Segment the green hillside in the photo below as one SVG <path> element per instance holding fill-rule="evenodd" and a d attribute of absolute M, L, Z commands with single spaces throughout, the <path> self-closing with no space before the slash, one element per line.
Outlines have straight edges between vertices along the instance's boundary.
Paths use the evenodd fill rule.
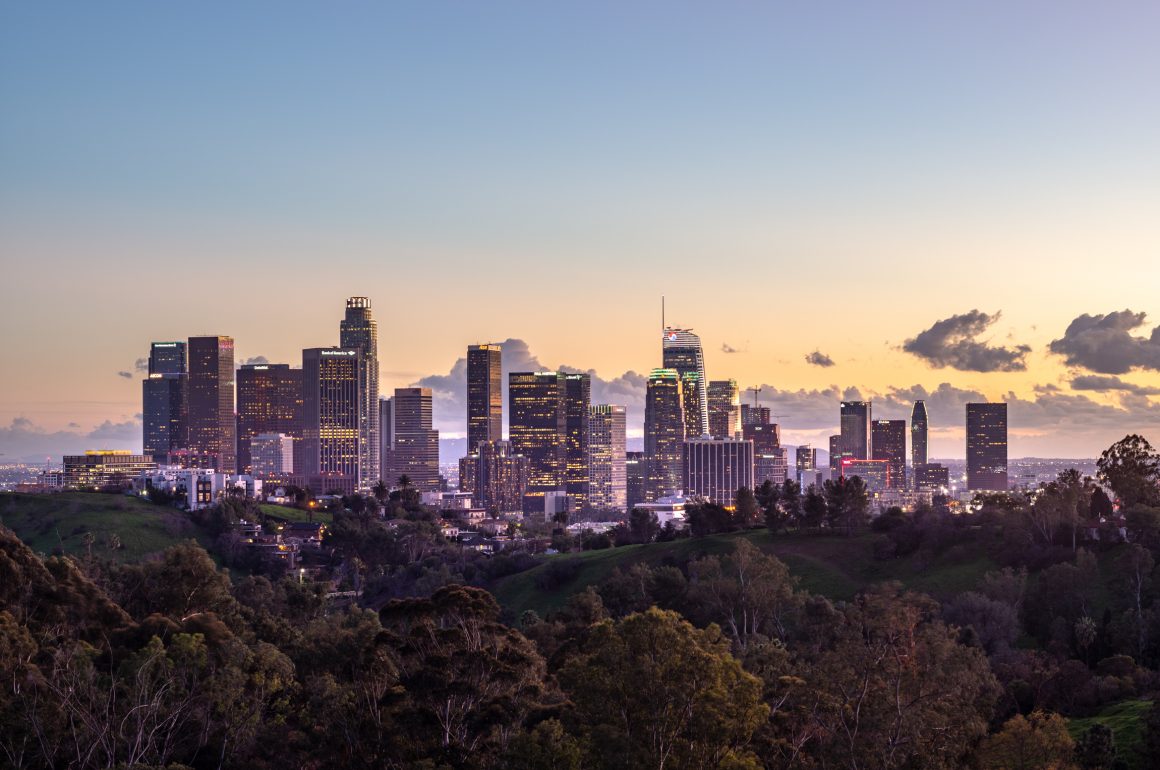
<path fill-rule="evenodd" d="M 1068 720 L 1068 729 L 1073 739 L 1077 740 L 1096 723 L 1103 724 L 1112 730 L 1118 757 L 1125 760 L 1130 768 L 1141 768 L 1145 767 L 1141 754 L 1143 747 L 1143 728 L 1153 704 L 1147 700 L 1130 700 L 1105 706 L 1097 715 L 1086 718 Z"/>
<path fill-rule="evenodd" d="M 193 537 L 204 545 L 209 545 L 209 537 L 182 513 L 141 499 L 122 495 L 78 492 L 67 492 L 52 495 L 0 494 L 0 523 L 11 529 L 36 552 L 45 554 L 62 553 L 80 555 L 87 553 L 86 533 L 93 533 L 92 552 L 94 556 L 128 562 L 137 560 Z M 121 548 L 111 547 L 116 540 L 120 540 Z"/>
<path fill-rule="evenodd" d="M 495 594 L 503 605 L 518 615 L 529 608 L 542 614 L 562 606 L 569 596 L 605 579 L 618 567 L 623 570 L 642 562 L 654 566 L 670 563 L 681 564 L 697 556 L 730 551 L 737 539 L 743 538 L 786 563 L 804 589 L 836 599 L 849 599 L 864 585 L 895 579 L 910 587 L 944 599 L 973 587 L 985 572 L 998 568 L 982 543 L 968 543 L 954 546 L 936 558 L 918 555 L 883 561 L 873 558 L 874 535 L 867 534 L 849 538 L 838 535 L 771 535 L 765 528 L 745 532 L 564 555 L 551 558 L 578 560 L 581 566 L 573 579 L 548 593 L 537 586 L 537 577 L 546 565 L 502 579 L 495 588 Z"/>

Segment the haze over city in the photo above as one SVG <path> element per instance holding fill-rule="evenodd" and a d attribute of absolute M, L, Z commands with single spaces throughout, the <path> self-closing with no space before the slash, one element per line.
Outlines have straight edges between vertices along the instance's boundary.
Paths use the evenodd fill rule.
<path fill-rule="evenodd" d="M 309 4 L 281 3 L 205 10 L 124 3 L 89 6 L 5 5 L 0 23 L 0 252 L 5 260 L 0 305 L 9 375 L 0 381 L 0 451 L 6 461 L 98 447 L 140 449 L 140 371 L 151 342 L 208 333 L 234 336 L 239 364 L 251 358 L 300 365 L 302 348 L 330 344 L 346 296 L 371 296 L 380 328 L 381 392 L 416 383 L 435 390 L 435 426 L 445 437 L 464 436 L 463 354 L 468 343 L 503 343 L 506 371 L 564 367 L 593 372 L 593 402 L 626 404 L 630 439 L 640 437 L 646 374 L 659 363 L 660 296 L 667 296 L 667 320 L 701 335 L 709 378 L 733 378 L 779 417 L 785 442 L 821 445 L 836 429 L 841 398 L 873 399 L 875 417 L 904 418 L 917 397 L 930 407 L 932 456 L 962 457 L 964 402 L 1008 401 L 1011 456 L 1091 457 L 1127 432 L 1155 433 L 1160 421 L 1156 245 L 1160 240 L 1160 106 L 1152 96 L 1160 65 L 1152 40 L 1160 11 L 1141 3 L 1133 24 L 1084 4 L 1033 3 L 952 9 L 903 3 L 841 9 L 703 8 L 657 4 L 462 8 L 353 5 L 339 15 Z"/>

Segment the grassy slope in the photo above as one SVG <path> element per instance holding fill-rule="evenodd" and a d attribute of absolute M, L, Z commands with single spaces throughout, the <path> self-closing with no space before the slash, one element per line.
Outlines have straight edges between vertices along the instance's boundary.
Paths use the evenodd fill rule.
<path fill-rule="evenodd" d="M 727 552 L 738 538 L 744 538 L 785 562 L 804 589 L 836 599 L 848 599 L 864 585 L 887 580 L 897 580 L 912 588 L 943 598 L 973 587 L 986 571 L 997 567 L 981 544 L 958 545 L 930 563 L 921 562 L 916 556 L 881 562 L 873 558 L 873 535 L 865 535 L 849 538 L 836 535 L 772 535 L 763 529 L 746 532 L 640 546 L 631 546 L 553 558 L 580 560 L 581 567 L 574 579 L 555 590 L 546 593 L 536 586 L 536 577 L 543 566 L 503 579 L 495 588 L 497 599 L 517 615 L 530 608 L 542 614 L 561 606 L 569 596 L 603 580 L 616 568 L 626 569 L 640 561 L 655 566 L 672 561 L 683 562 L 691 556 Z"/>
<path fill-rule="evenodd" d="M 1101 723 L 1112 729 L 1118 756 L 1126 760 L 1131 768 L 1141 768 L 1145 766 L 1139 754 L 1142 747 L 1144 721 L 1153 705 L 1151 701 L 1141 700 L 1129 700 L 1107 706 L 1093 717 L 1069 720 L 1068 729 L 1073 738 L 1077 740 L 1094 724 Z"/>
<path fill-rule="evenodd" d="M 298 508 L 265 503 L 261 503 L 260 507 L 263 513 L 269 516 L 273 516 L 295 522 L 305 522 L 311 519 L 307 512 Z M 314 511 L 313 516 L 313 521 L 328 525 L 332 523 L 333 517 L 331 513 L 323 511 Z"/>
<path fill-rule="evenodd" d="M 80 555 L 86 552 L 84 534 L 91 531 L 96 537 L 93 554 L 125 562 L 135 561 L 192 537 L 207 546 L 209 538 L 181 512 L 155 505 L 141 499 L 120 495 L 74 492 L 51 495 L 28 495 L 7 493 L 0 495 L 0 522 L 11 529 L 35 551 L 46 554 L 58 551 Z M 113 551 L 107 545 L 112 533 L 119 537 L 124 548 Z"/>

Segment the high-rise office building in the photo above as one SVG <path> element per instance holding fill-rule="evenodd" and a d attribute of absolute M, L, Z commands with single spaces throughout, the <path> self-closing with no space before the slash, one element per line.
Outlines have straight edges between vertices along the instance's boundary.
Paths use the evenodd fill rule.
<path fill-rule="evenodd" d="M 887 465 L 887 488 L 903 490 L 906 485 L 905 477 L 906 459 L 906 420 L 873 420 L 872 425 L 872 459 L 886 461 Z"/>
<path fill-rule="evenodd" d="M 282 434 L 296 441 L 301 441 L 303 426 L 303 378 L 301 369 L 291 369 L 288 364 L 245 364 L 237 372 L 237 406 L 238 468 L 241 473 L 252 473 L 251 441 L 259 434 Z"/>
<path fill-rule="evenodd" d="M 842 459 L 872 459 L 871 446 L 872 435 L 871 430 L 871 403 L 864 401 L 842 401 L 840 407 L 840 427 Z"/>
<path fill-rule="evenodd" d="M 645 453 L 647 465 L 647 478 L 644 502 L 653 502 L 662 497 L 672 495 L 683 488 L 683 449 L 686 432 L 682 382 L 679 373 L 674 369 L 653 369 L 648 378 L 645 407 Z"/>
<path fill-rule="evenodd" d="M 485 441 L 498 441 L 502 439 L 502 369 L 501 346 L 492 344 L 470 345 L 467 352 L 467 447 L 469 453 L 473 453 L 479 443 Z"/>
<path fill-rule="evenodd" d="M 565 423 L 565 488 L 574 509 L 579 510 L 586 507 L 589 481 L 588 454 L 591 379 L 588 373 L 567 373 L 563 375 Z"/>
<path fill-rule="evenodd" d="M 340 337 L 339 348 L 359 350 L 360 379 L 359 440 L 359 488 L 370 489 L 378 479 L 380 440 L 379 415 L 379 367 L 377 353 L 377 323 L 372 316 L 370 299 L 366 297 L 350 297 L 346 303 L 345 317 L 340 323 Z"/>
<path fill-rule="evenodd" d="M 917 467 L 928 463 L 928 418 L 926 406 L 923 400 L 916 400 L 913 406 L 911 418 L 911 465 Z"/>
<path fill-rule="evenodd" d="M 646 501 L 647 464 L 644 452 L 632 451 L 626 453 L 626 507 L 630 511 L 640 504 Z"/>
<path fill-rule="evenodd" d="M 153 462 L 164 464 L 170 462 L 171 456 L 186 448 L 187 438 L 187 424 L 186 397 L 187 376 L 184 372 L 176 373 L 151 373 L 142 382 L 143 389 L 142 412 L 143 442 L 143 455 L 150 457 Z"/>
<path fill-rule="evenodd" d="M 148 374 L 184 374 L 188 372 L 187 357 L 187 347 L 185 342 L 171 341 L 167 342 L 152 342 L 148 362 Z"/>
<path fill-rule="evenodd" d="M 471 492 L 475 506 L 484 508 L 493 516 L 505 513 L 521 512 L 528 481 L 528 459 L 513 452 L 510 441 L 481 441 L 472 453 L 460 460 L 461 490 Z"/>
<path fill-rule="evenodd" d="M 764 406 L 745 404 L 741 404 L 741 422 L 742 426 L 753 424 L 770 424 L 771 418 L 771 413 L 769 408 Z"/>
<path fill-rule="evenodd" d="M 703 352 L 700 338 L 690 330 L 666 327 L 662 338 L 662 362 L 665 369 L 676 370 L 680 379 L 689 381 L 689 396 L 696 401 L 684 404 L 686 415 L 686 435 L 698 437 L 709 434 L 707 384 Z"/>
<path fill-rule="evenodd" d="M 810 444 L 804 444 L 797 447 L 795 453 L 795 467 L 799 477 L 804 474 L 814 472 L 817 468 L 817 450 L 812 448 Z"/>
<path fill-rule="evenodd" d="M 509 374 L 509 436 L 513 451 L 527 458 L 529 465 L 527 490 L 524 503 L 524 513 L 538 513 L 544 511 L 544 497 L 547 492 L 564 491 L 567 477 L 567 450 L 566 443 L 567 421 L 564 377 L 562 373 L 545 371 L 541 372 L 514 372 Z"/>
<path fill-rule="evenodd" d="M 595 405 L 590 408 L 588 448 L 588 504 L 592 509 L 625 511 L 627 507 L 626 446 L 626 410 L 624 406 L 614 405 Z"/>
<path fill-rule="evenodd" d="M 966 432 L 967 488 L 972 491 L 1006 491 L 1008 487 L 1008 442 L 1007 403 L 967 403 L 966 408 Z"/>
<path fill-rule="evenodd" d="M 831 478 L 838 478 L 841 472 L 842 450 L 842 438 L 840 434 L 829 435 L 828 448 L 829 455 L 828 464 L 830 470 Z"/>
<path fill-rule="evenodd" d="M 302 370 L 303 390 L 303 474 L 314 493 L 328 493 L 334 489 L 347 495 L 359 489 L 364 476 L 360 464 L 365 455 L 359 448 L 365 423 L 361 418 L 364 391 L 362 379 L 366 372 L 360 361 L 360 349 L 332 348 L 304 349 Z"/>
<path fill-rule="evenodd" d="M 715 438 L 736 438 L 741 429 L 741 405 L 737 380 L 724 380 L 710 381 L 708 385 L 708 394 L 709 434 Z"/>
<path fill-rule="evenodd" d="M 433 429 L 433 396 L 430 388 L 413 387 L 409 388 L 396 388 L 392 400 L 392 412 L 393 424 L 390 431 L 393 441 L 388 462 L 388 479 L 383 480 L 389 485 L 395 484 L 405 475 L 413 488 L 420 492 L 437 492 L 440 488 L 439 459 L 439 432 Z"/>
<path fill-rule="evenodd" d="M 234 411 L 234 340 L 227 336 L 203 336 L 188 338 L 187 421 L 187 446 L 190 462 L 200 467 L 210 467 L 220 472 L 231 473 L 236 472 L 236 423 Z"/>
<path fill-rule="evenodd" d="M 290 476 L 294 473 L 294 464 L 295 438 L 282 433 L 261 433 L 251 437 L 249 444 L 250 473 L 256 477 L 267 478 L 278 478 Z"/>
<path fill-rule="evenodd" d="M 884 491 L 890 488 L 890 480 L 889 461 L 885 460 L 865 459 L 846 459 L 842 461 L 841 472 L 842 476 L 847 478 L 858 477 L 862 480 L 869 491 L 876 492 Z"/>
<path fill-rule="evenodd" d="M 742 486 L 752 490 L 756 482 L 754 470 L 754 449 L 752 441 L 737 439 L 701 439 L 689 439 L 684 442 L 683 485 L 687 496 L 701 498 L 720 505 L 733 505 L 738 491 Z"/>
<path fill-rule="evenodd" d="M 393 399 L 389 397 L 380 397 L 378 406 L 380 434 L 379 439 L 380 447 L 379 451 L 380 467 L 378 471 L 379 477 L 388 488 L 397 483 L 397 477 L 392 479 L 390 463 L 391 459 L 390 452 L 393 446 L 393 427 L 394 423 L 393 414 Z"/>

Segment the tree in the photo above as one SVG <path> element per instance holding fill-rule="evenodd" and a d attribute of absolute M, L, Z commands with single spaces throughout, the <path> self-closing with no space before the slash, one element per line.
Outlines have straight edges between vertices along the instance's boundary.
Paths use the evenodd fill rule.
<path fill-rule="evenodd" d="M 780 495 L 780 505 L 786 522 L 797 522 L 801 519 L 802 497 L 801 485 L 793 479 L 788 479 L 782 484 Z"/>
<path fill-rule="evenodd" d="M 1113 572 L 1112 582 L 1113 596 L 1119 599 L 1123 608 L 1127 610 L 1126 618 L 1134 627 L 1135 656 L 1140 657 L 1147 648 L 1147 638 L 1148 624 L 1144 613 L 1151 598 L 1151 586 L 1155 563 L 1150 551 L 1135 543 L 1126 545 L 1112 564 Z"/>
<path fill-rule="evenodd" d="M 820 613 L 805 642 L 797 647 L 801 662 L 797 670 L 805 685 L 792 689 L 788 708 L 811 715 L 817 744 L 810 750 L 824 767 L 869 768 L 960 768 L 974 745 L 984 735 L 999 688 L 981 649 L 960 644 L 958 631 L 936 619 L 937 604 L 929 598 L 902 590 L 897 584 L 884 584 L 864 593 L 837 613 Z"/>
<path fill-rule="evenodd" d="M 1138 505 L 1160 506 L 1160 495 L 1157 485 L 1160 474 L 1160 456 L 1141 435 L 1131 434 L 1117 442 L 1103 452 L 1097 463 L 1097 476 L 1100 482 L 1111 488 L 1118 498 L 1122 509 L 1130 509 Z"/>
<path fill-rule="evenodd" d="M 802 505 L 802 524 L 808 528 L 819 528 L 826 517 L 827 511 L 827 504 L 823 492 L 818 489 L 816 485 L 811 484 L 805 494 Z"/>
<path fill-rule="evenodd" d="M 383 480 L 379 479 L 372 488 L 372 493 L 375 498 L 381 505 L 385 505 L 389 498 L 389 489 Z"/>
<path fill-rule="evenodd" d="M 715 625 L 700 631 L 673 612 L 653 608 L 615 622 L 606 620 L 593 627 L 578 653 L 568 660 L 558 676 L 573 705 L 568 720 L 584 738 L 589 761 L 584 764 L 598 768 L 624 768 L 707 767 L 758 768 L 757 759 L 746 749 L 755 730 L 767 719 L 769 710 L 761 701 L 761 681 L 746 672 L 729 652 L 729 642 Z"/>
<path fill-rule="evenodd" d="M 645 509 L 636 508 L 629 514 L 628 529 L 632 543 L 651 543 L 659 531 L 660 527 L 656 513 Z"/>
<path fill-rule="evenodd" d="M 977 755 L 979 766 L 987 770 L 1075 770 L 1076 765 L 1072 762 L 1074 743 L 1067 730 L 1067 721 L 1057 714 L 1035 711 L 1028 718 L 1020 714 L 1007 721 L 999 732 L 983 740 Z"/>
<path fill-rule="evenodd" d="M 844 529 L 848 536 L 864 525 L 868 516 L 869 504 L 869 497 L 864 483 L 860 477 L 854 476 L 825 481 L 824 492 L 827 511 L 827 516 L 832 527 Z"/>
<path fill-rule="evenodd" d="M 400 740 L 406 743 L 409 760 L 438 757 L 460 766 L 470 757 L 497 756 L 504 751 L 513 732 L 523 725 L 545 696 L 545 663 L 527 637 L 499 622 L 499 607 L 492 595 L 480 589 L 454 585 L 438 589 L 429 599 L 394 600 L 379 613 L 396 655 L 400 683 L 406 694 L 396 705 L 395 714 L 401 729 Z"/>
<path fill-rule="evenodd" d="M 740 487 L 735 494 L 735 517 L 738 525 L 742 528 L 747 528 L 753 525 L 757 521 L 759 509 L 757 501 L 752 491 L 747 487 Z"/>
<path fill-rule="evenodd" d="M 774 638 L 785 639 L 787 619 L 798 601 L 794 592 L 795 582 L 784 563 L 772 556 L 766 555 L 746 540 L 737 540 L 732 554 L 724 557 L 708 556 L 694 562 L 689 566 L 690 580 L 689 597 L 693 606 L 704 611 L 708 620 L 719 623 L 732 638 L 735 648 L 742 656 L 753 639 Z"/>
<path fill-rule="evenodd" d="M 1105 724 L 1095 723 L 1084 733 L 1080 737 L 1075 746 L 1075 756 L 1080 768 L 1084 770 L 1116 770 L 1116 753 L 1113 730 Z"/>
<path fill-rule="evenodd" d="M 775 485 L 771 480 L 767 479 L 753 491 L 757 502 L 762 511 L 766 526 L 771 532 L 782 526 L 782 512 L 778 506 L 781 488 Z"/>

